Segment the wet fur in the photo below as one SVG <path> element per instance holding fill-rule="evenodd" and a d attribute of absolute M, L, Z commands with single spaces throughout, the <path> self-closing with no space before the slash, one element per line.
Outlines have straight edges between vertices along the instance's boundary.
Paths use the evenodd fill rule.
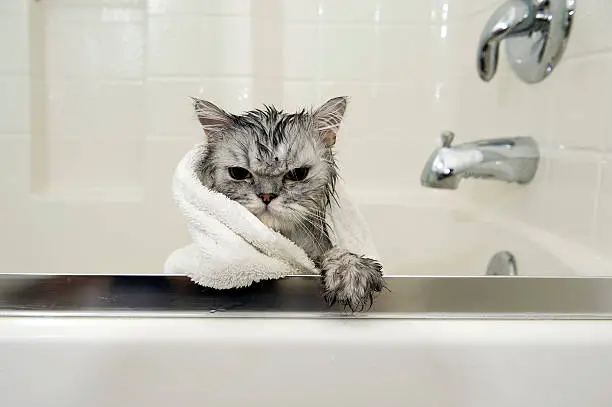
<path fill-rule="evenodd" d="M 304 110 L 294 113 L 287 113 L 268 106 L 239 115 L 233 115 L 204 100 L 194 99 L 195 110 L 207 136 L 208 148 L 198 167 L 199 178 L 204 185 L 240 203 L 269 227 L 277 231 L 301 247 L 321 270 L 324 297 L 330 305 L 339 303 L 357 312 L 371 306 L 374 293 L 380 292 L 384 285 L 381 265 L 376 261 L 332 246 L 329 236 L 329 226 L 325 220 L 326 213 L 335 197 L 335 186 L 338 175 L 332 148 L 346 107 L 347 99 L 341 97 L 330 100 L 316 110 Z M 252 175 L 246 180 L 235 180 L 229 175 L 228 167 L 243 167 Z M 286 176 L 289 171 L 303 167 L 309 168 L 308 176 L 300 181 L 291 181 Z M 267 205 L 259 197 L 263 194 L 273 194 L 278 196 Z"/>

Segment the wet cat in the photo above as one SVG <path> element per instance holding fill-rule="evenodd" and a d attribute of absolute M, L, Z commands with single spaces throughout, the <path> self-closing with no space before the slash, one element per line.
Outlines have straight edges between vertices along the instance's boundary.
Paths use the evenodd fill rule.
<path fill-rule="evenodd" d="M 208 139 L 208 149 L 198 168 L 199 178 L 206 187 L 221 193 L 241 204 L 268 226 L 294 242 L 305 251 L 321 271 L 324 297 L 330 305 L 337 302 L 353 310 L 362 310 L 372 303 L 373 295 L 384 287 L 381 265 L 377 261 L 333 246 L 328 235 L 329 227 L 325 220 L 326 213 L 335 197 L 335 185 L 338 174 L 332 149 L 347 105 L 347 97 L 336 97 L 316 109 L 286 113 L 271 106 L 237 115 L 231 114 L 205 100 L 193 99 L 197 116 Z"/>

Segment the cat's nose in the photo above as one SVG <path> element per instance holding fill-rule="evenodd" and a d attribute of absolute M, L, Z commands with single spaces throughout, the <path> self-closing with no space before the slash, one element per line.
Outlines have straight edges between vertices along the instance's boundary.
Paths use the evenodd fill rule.
<path fill-rule="evenodd" d="M 268 193 L 265 194 L 260 194 L 258 195 L 266 205 L 268 204 L 279 195 L 276 194 Z"/>

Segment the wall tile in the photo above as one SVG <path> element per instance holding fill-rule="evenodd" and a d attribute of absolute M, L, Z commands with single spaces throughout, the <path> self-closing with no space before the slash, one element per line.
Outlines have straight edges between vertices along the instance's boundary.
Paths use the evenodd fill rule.
<path fill-rule="evenodd" d="M 377 15 L 378 6 L 375 1 L 367 0 L 361 2 L 359 7 L 354 7 L 355 3 L 351 0 L 321 0 L 319 4 L 318 14 L 320 21 L 325 22 L 351 23 L 364 22 L 374 22 L 378 18 Z"/>
<path fill-rule="evenodd" d="M 487 114 L 490 107 L 487 103 L 494 99 L 496 111 L 493 116 L 494 121 L 499 119 L 497 128 L 488 128 L 502 137 L 517 136 L 530 136 L 536 139 L 541 149 L 551 146 L 552 127 L 555 119 L 559 80 L 559 76 L 551 76 L 548 80 L 535 85 L 529 85 L 522 82 L 506 69 L 501 73 L 500 77 L 505 83 L 497 88 L 495 97 L 487 101 L 482 99 L 479 104 L 482 110 L 483 114 Z M 477 102 L 473 99 L 468 99 L 472 103 Z M 467 97 L 469 92 L 465 88 Z"/>
<path fill-rule="evenodd" d="M 142 76 L 144 65 L 144 25 L 140 23 L 136 24 L 128 23 L 90 23 L 84 22 L 66 23 L 59 21 L 51 21 L 47 27 L 46 36 L 46 47 L 45 54 L 48 74 L 53 77 L 61 78 L 72 77 L 98 77 L 132 79 L 138 79 Z"/>
<path fill-rule="evenodd" d="M 5 193 L 9 190 L 12 196 L 21 195 L 29 192 L 30 181 L 29 176 L 29 157 L 30 139 L 25 135 L 2 134 L 0 137 L 0 188 Z"/>
<path fill-rule="evenodd" d="M 145 91 L 143 82 L 114 82 L 77 79 L 73 80 L 59 80 L 51 81 L 47 86 L 47 137 L 73 137 L 85 139 L 103 139 L 116 138 L 143 139 L 145 132 Z"/>
<path fill-rule="evenodd" d="M 252 86 L 252 80 L 248 78 L 228 78 L 224 79 L 206 78 L 200 81 L 192 80 L 176 80 L 154 79 L 150 80 L 147 85 L 147 95 L 148 115 L 147 122 L 149 135 L 157 136 L 161 135 L 166 136 L 182 137 L 201 134 L 201 129 L 194 112 L 191 97 L 203 98 L 230 112 L 237 113 L 254 108 L 265 101 L 253 101 Z"/>
<path fill-rule="evenodd" d="M 45 8 L 41 12 L 44 22 L 44 29 L 40 43 L 45 45 L 45 49 L 39 50 L 44 54 L 45 68 L 49 76 L 61 78 L 101 76 L 105 77 L 138 79 L 142 76 L 144 64 L 144 47 L 145 37 L 144 4 L 143 0 L 126 1 L 122 0 L 81 2 L 83 1 L 61 1 L 34 5 Z"/>
<path fill-rule="evenodd" d="M 323 25 L 320 31 L 319 44 L 319 70 L 320 78 L 326 81 L 333 80 L 352 81 L 350 80 L 372 81 L 374 77 L 375 60 L 374 56 L 375 42 L 375 29 L 371 26 L 343 26 Z"/>
<path fill-rule="evenodd" d="M 411 159 L 413 150 L 406 148 L 406 141 L 401 139 L 381 137 L 377 139 L 367 138 L 352 138 L 343 128 L 339 134 L 336 148 L 340 172 L 343 180 L 352 188 L 364 190 L 374 189 L 383 190 L 412 190 L 419 187 L 419 179 L 423 164 L 423 159 Z M 415 155 L 422 156 L 423 150 L 417 150 Z"/>
<path fill-rule="evenodd" d="M 16 15 L 0 14 L 0 51 L 3 56 L 0 60 L 0 73 L 24 73 L 29 71 L 29 51 L 28 22 L 25 16 Z"/>
<path fill-rule="evenodd" d="M 251 12 L 252 4 L 251 4 L 253 0 L 208 0 L 204 2 L 200 2 L 202 12 L 207 15 L 247 15 Z"/>
<path fill-rule="evenodd" d="M 424 81 L 434 81 L 430 73 L 432 65 L 430 60 L 424 57 L 429 51 L 432 44 L 430 34 L 432 30 L 428 26 L 410 25 L 386 26 L 382 25 L 377 31 L 374 64 L 376 71 L 376 80 L 382 82 L 414 83 L 414 78 L 420 78 L 419 82 Z"/>
<path fill-rule="evenodd" d="M 321 7 L 321 0 L 282 0 L 283 17 L 285 21 L 289 23 L 298 22 L 313 22 L 318 20 Z"/>
<path fill-rule="evenodd" d="M 36 11 L 40 11 L 48 22 L 67 23 L 84 23 L 88 24 L 98 22 L 113 23 L 118 22 L 129 23 L 144 22 L 146 0 L 92 0 L 88 1 L 74 0 L 56 0 L 51 3 L 45 2 L 30 2 L 32 12 Z"/>
<path fill-rule="evenodd" d="M 470 3 L 470 5 L 468 6 L 460 0 L 452 0 L 456 3 L 455 5 L 455 9 L 458 9 L 469 16 L 483 14 L 490 16 L 499 7 L 503 5 L 499 0 L 478 0 Z"/>
<path fill-rule="evenodd" d="M 595 56 L 565 61 L 554 74 L 558 75 L 556 101 L 555 114 L 553 118 L 553 134 L 552 139 L 555 145 L 571 148 L 589 149 L 597 151 L 603 151 L 605 145 L 606 135 L 611 131 L 609 113 L 612 109 L 612 55 Z"/>
<path fill-rule="evenodd" d="M 151 75 L 164 75 L 177 77 L 184 76 L 200 76 L 204 56 L 202 46 L 203 42 L 213 41 L 215 37 L 202 39 L 200 31 L 201 18 L 196 16 L 178 16 L 163 15 L 149 17 L 148 34 L 147 73 Z"/>
<path fill-rule="evenodd" d="M 199 137 L 164 137 L 152 136 L 147 138 L 147 142 L 144 151 L 144 173 L 147 196 L 162 204 L 169 214 L 176 215 L 171 217 L 182 225 L 182 221 L 178 219 L 178 211 L 170 193 L 174 171 L 178 163 L 188 150 L 201 141 Z"/>
<path fill-rule="evenodd" d="M 283 61 L 278 61 L 283 63 L 283 69 L 284 77 L 288 79 L 315 79 L 318 75 L 319 60 L 318 45 L 318 29 L 316 25 L 312 24 L 285 24 L 283 28 Z"/>
<path fill-rule="evenodd" d="M 188 14 L 197 13 L 201 10 L 203 1 L 199 0 L 147 0 L 147 10 L 149 14 L 156 15 L 181 14 Z"/>
<path fill-rule="evenodd" d="M 293 111 L 312 105 L 316 105 L 317 103 L 321 103 L 321 99 L 317 96 L 317 87 L 314 81 L 285 81 L 283 85 L 283 101 L 282 106 L 288 111 Z"/>
<path fill-rule="evenodd" d="M 359 82 L 319 82 L 319 99 L 314 103 L 318 105 L 334 97 L 343 96 L 349 97 L 349 101 L 342 125 L 342 132 L 340 136 L 352 139 L 359 138 L 372 138 L 376 122 L 362 120 L 366 117 L 372 114 L 372 108 L 374 100 L 374 90 L 372 86 Z"/>
<path fill-rule="evenodd" d="M 440 132 L 444 130 L 456 130 L 454 123 L 454 117 L 447 108 L 451 107 L 453 92 L 441 85 L 430 86 L 414 84 L 387 84 L 379 83 L 374 88 L 372 98 L 364 102 L 364 111 L 356 117 L 373 117 L 377 119 L 367 122 L 370 134 L 363 136 L 379 138 L 382 134 L 392 137 L 406 140 L 412 146 L 419 144 L 433 148 L 438 142 Z M 424 160 L 426 157 L 418 157 L 413 152 L 415 160 Z M 362 124 L 360 120 L 356 127 Z M 357 99 L 354 103 L 360 103 Z"/>
<path fill-rule="evenodd" d="M 29 91 L 29 77 L 21 75 L 0 75 L 0 133 L 28 133 L 30 128 L 29 105 L 30 98 Z"/>
<path fill-rule="evenodd" d="M 571 240 L 586 244 L 591 244 L 593 236 L 593 225 L 595 213 L 597 195 L 600 179 L 600 165 L 598 157 L 589 155 L 585 157 L 572 155 L 571 151 L 566 157 L 565 154 L 550 158 L 547 182 L 548 195 L 544 198 L 548 208 L 544 222 L 545 228 Z"/>
<path fill-rule="evenodd" d="M 47 147 L 47 193 L 53 196 L 64 197 L 71 199 L 85 199 L 89 196 L 100 197 L 108 195 L 110 199 L 121 198 L 121 195 L 133 196 L 141 191 L 143 178 L 143 140 L 131 140 L 112 138 L 92 141 L 79 138 L 66 137 L 54 139 Z"/>
<path fill-rule="evenodd" d="M 200 35 L 201 40 L 186 42 L 183 46 L 191 52 L 199 54 L 201 58 L 201 64 L 200 74 L 205 75 L 230 76 L 240 76 L 253 74 L 252 36 L 251 31 L 251 20 L 246 17 L 218 17 L 216 18 L 199 19 Z"/>
<path fill-rule="evenodd" d="M 254 80 L 250 77 L 223 78 L 209 77 L 205 77 L 200 82 L 200 96 L 207 99 L 230 111 L 238 113 L 260 106 L 264 103 L 272 103 L 265 94 L 256 95 L 254 91 Z"/>
<path fill-rule="evenodd" d="M 569 58 L 612 50 L 612 45 L 609 40 L 612 33 L 609 20 L 610 15 L 612 15 L 612 3 L 605 0 L 580 0 L 576 5 L 576 11 L 570 40 L 567 47 L 566 54 Z"/>
<path fill-rule="evenodd" d="M 151 79 L 147 84 L 146 97 L 148 114 L 147 121 L 148 135 L 168 135 L 183 136 L 187 134 L 192 134 L 199 131 L 199 124 L 195 115 L 190 97 L 204 97 L 210 99 L 207 95 L 202 94 L 199 81 L 195 80 L 173 81 L 175 80 L 157 80 Z"/>
<path fill-rule="evenodd" d="M 452 1 L 446 0 L 434 0 L 428 1 L 410 2 L 391 0 L 380 0 L 376 2 L 379 18 L 381 25 L 406 23 L 415 24 L 435 24 L 444 23 L 454 16 L 456 10 L 461 9 L 458 7 L 453 7 Z"/>
<path fill-rule="evenodd" d="M 10 16 L 18 18 L 17 16 L 26 14 L 28 9 L 29 1 L 25 0 L 12 0 L 6 1 L 0 1 L 0 15 L 6 16 L 10 15 Z"/>

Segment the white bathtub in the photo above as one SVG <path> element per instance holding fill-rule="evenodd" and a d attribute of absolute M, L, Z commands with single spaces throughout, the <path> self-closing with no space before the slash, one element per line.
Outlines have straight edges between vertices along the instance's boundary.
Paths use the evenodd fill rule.
<path fill-rule="evenodd" d="M 37 407 L 230 406 L 303 406 L 536 407 L 612 407 L 612 323 L 605 321 L 410 319 L 318 319 L 238 318 L 40 317 L 0 317 L 0 407 Z M 388 274 L 443 275 L 483 275 L 489 258 L 498 250 L 509 250 L 517 256 L 520 275 L 578 275 L 573 265 L 584 260 L 580 254 L 562 250 L 564 245 L 552 237 L 532 232 L 527 225 L 518 225 L 490 216 L 478 216 L 468 210 L 424 201 L 403 207 L 398 201 L 364 202 L 363 211 L 370 224 Z M 429 306 L 437 300 L 428 298 Z"/>
<path fill-rule="evenodd" d="M 606 322 L 500 321 L 325 320 L 48 318 L 0 318 L 0 404 L 4 407 L 86 407 L 247 406 L 311 406 L 528 407 L 609 407 L 612 403 L 612 324 Z"/>
<path fill-rule="evenodd" d="M 506 218 L 499 214 L 469 205 L 454 196 L 448 200 L 444 194 L 393 194 L 381 193 L 356 194 L 356 200 L 361 203 L 362 212 L 368 223 L 387 275 L 473 276 L 485 274 L 488 262 L 497 251 L 509 251 L 516 257 L 519 276 L 612 276 L 612 262 L 590 249 L 518 220 Z"/>

